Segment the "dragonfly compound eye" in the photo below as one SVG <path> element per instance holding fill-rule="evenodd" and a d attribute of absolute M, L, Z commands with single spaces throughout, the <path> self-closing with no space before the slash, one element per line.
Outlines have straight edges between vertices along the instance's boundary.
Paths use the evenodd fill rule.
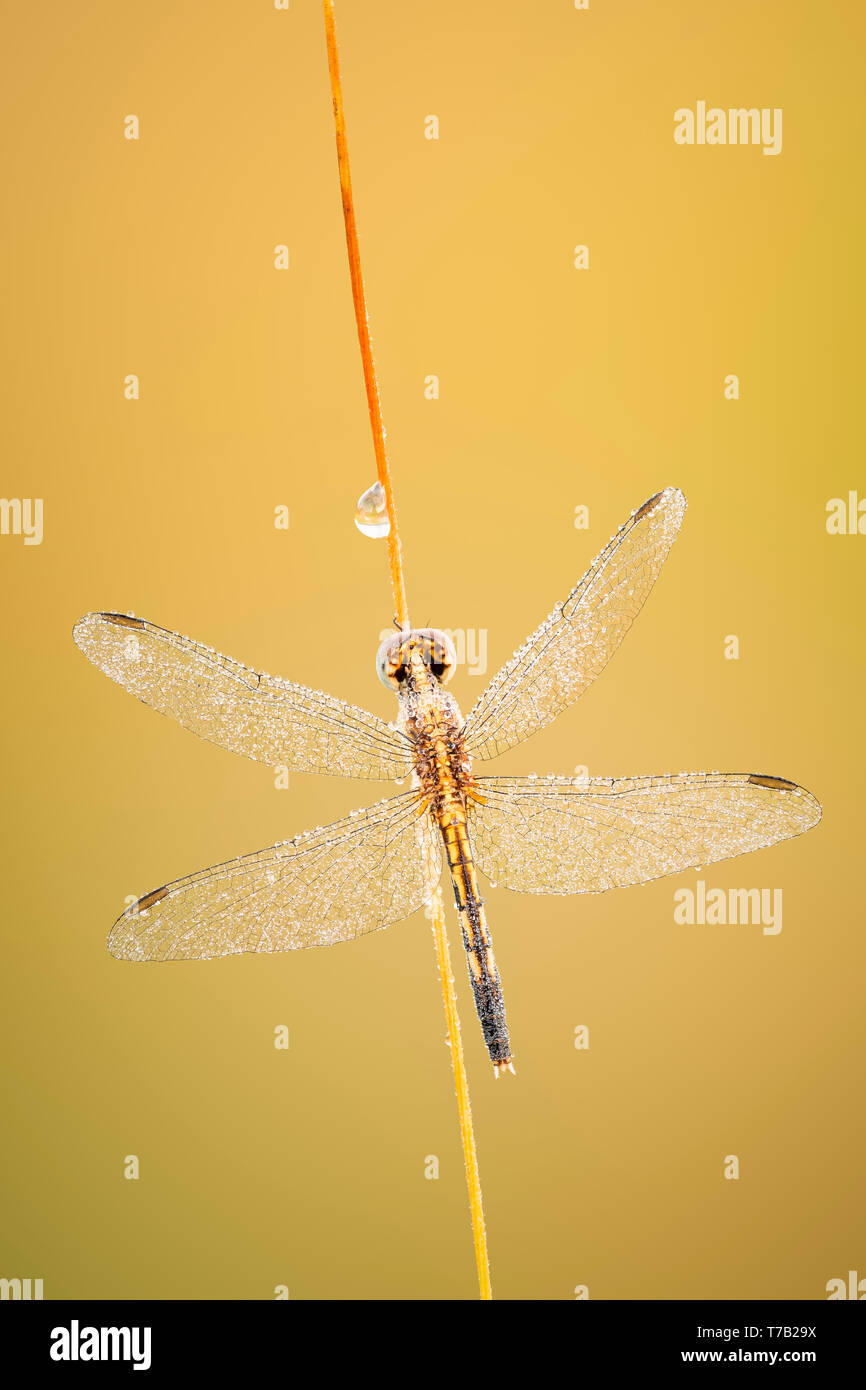
<path fill-rule="evenodd" d="M 379 678 L 388 688 L 399 690 L 401 683 L 405 680 L 407 651 L 406 646 L 406 635 L 396 632 L 384 640 L 379 647 L 376 659 L 376 667 Z"/>
<path fill-rule="evenodd" d="M 457 666 L 457 656 L 455 647 L 450 637 L 442 630 L 427 628 L 412 634 L 422 641 L 421 651 L 424 662 L 442 685 L 447 684 L 453 676 Z"/>
<path fill-rule="evenodd" d="M 456 652 L 452 641 L 443 631 L 435 629 L 425 629 L 402 633 L 397 632 L 385 639 L 378 649 L 376 662 L 378 678 L 388 687 L 398 691 L 405 679 L 414 652 L 420 655 L 422 661 L 440 683 L 445 684 L 451 679 L 457 664 Z"/>

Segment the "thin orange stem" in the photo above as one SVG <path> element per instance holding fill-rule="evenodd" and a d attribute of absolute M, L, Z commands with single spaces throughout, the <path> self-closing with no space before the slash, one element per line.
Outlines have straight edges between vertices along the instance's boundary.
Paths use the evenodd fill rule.
<path fill-rule="evenodd" d="M 443 994 L 455 1083 L 464 1162 L 469 1198 L 480 1299 L 493 1300 L 480 1179 L 478 1166 L 467 1077 L 463 1055 L 461 1033 L 454 986 L 441 890 L 437 884 L 431 898 L 431 914 L 437 961 Z"/>
<path fill-rule="evenodd" d="M 409 628 L 408 606 L 402 569 L 401 551 L 394 498 L 385 443 L 385 435 L 366 304 L 354 207 L 344 113 L 333 0 L 324 0 L 324 13 L 342 200 L 353 300 L 378 477 L 385 495 L 389 521 L 388 548 L 391 580 L 394 597 L 396 621 L 401 628 Z"/>
<path fill-rule="evenodd" d="M 330 78 L 333 101 L 338 160 L 353 299 L 379 481 L 384 491 L 389 521 L 388 552 L 396 619 L 401 629 L 410 627 L 394 498 L 390 474 L 376 373 L 372 352 L 353 201 L 339 65 L 333 0 L 323 0 Z M 482 1300 L 492 1299 L 482 1198 L 468 1086 L 441 891 L 437 883 L 430 882 L 430 911 L 454 1076 L 480 1295 Z"/>

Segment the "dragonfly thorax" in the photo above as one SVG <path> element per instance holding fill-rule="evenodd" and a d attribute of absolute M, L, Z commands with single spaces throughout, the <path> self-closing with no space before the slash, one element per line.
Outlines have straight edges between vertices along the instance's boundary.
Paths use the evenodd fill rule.
<path fill-rule="evenodd" d="M 434 818 L 438 821 L 452 802 L 463 803 L 470 766 L 463 738 L 463 720 L 455 699 L 444 687 L 456 668 L 456 652 L 450 638 L 440 629 L 422 629 L 396 633 L 380 645 L 377 662 L 380 678 L 398 693 L 400 724 L 413 746 L 414 778 Z"/>
<path fill-rule="evenodd" d="M 444 631 L 432 628 L 396 632 L 382 642 L 378 650 L 376 662 L 378 675 L 383 684 L 401 693 L 422 688 L 432 683 L 444 685 L 452 678 L 457 664 L 456 650 L 450 638 Z"/>
<path fill-rule="evenodd" d="M 410 689 L 407 681 L 400 690 L 399 724 L 412 742 L 415 782 L 437 822 L 457 805 L 464 806 L 467 789 L 471 784 L 471 761 L 465 747 L 462 715 L 454 697 L 433 677 L 428 675 L 426 685 Z"/>

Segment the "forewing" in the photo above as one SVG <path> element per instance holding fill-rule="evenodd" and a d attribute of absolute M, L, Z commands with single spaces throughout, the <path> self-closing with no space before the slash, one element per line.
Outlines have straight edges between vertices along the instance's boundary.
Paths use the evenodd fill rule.
<path fill-rule="evenodd" d="M 109 951 L 118 958 L 134 961 L 194 960 L 251 952 L 271 953 L 333 944 L 349 940 L 406 918 L 426 901 L 440 874 L 440 852 L 427 815 L 420 817 L 418 796 L 413 791 L 351 814 L 347 819 L 191 875 L 147 894 L 117 920 L 109 937 Z"/>
<path fill-rule="evenodd" d="M 684 495 L 677 489 L 669 488 L 645 502 L 616 533 L 566 600 L 557 606 L 492 680 L 468 715 L 465 726 L 466 748 L 473 758 L 488 759 L 522 742 L 550 722 L 589 687 L 608 662 L 645 601 L 679 529 L 687 505 Z"/>
<path fill-rule="evenodd" d="M 371 714 L 343 703 L 331 696 L 249 668 L 183 636 L 162 629 L 145 620 L 114 613 L 92 613 L 81 619 L 72 632 L 77 645 L 100 670 L 140 699 L 204 739 L 260 762 L 297 771 L 400 781 L 412 773 L 411 745 L 404 734 Z"/>
<path fill-rule="evenodd" d="M 471 803 L 469 819 L 475 862 L 493 884 L 518 891 L 549 894 L 593 893 L 644 882 L 746 853 L 803 833 L 819 821 L 822 807 L 808 791 L 784 779 L 756 774 L 726 774 L 712 772 L 623 779 L 518 778 L 477 778 L 477 789 L 485 804 Z"/>

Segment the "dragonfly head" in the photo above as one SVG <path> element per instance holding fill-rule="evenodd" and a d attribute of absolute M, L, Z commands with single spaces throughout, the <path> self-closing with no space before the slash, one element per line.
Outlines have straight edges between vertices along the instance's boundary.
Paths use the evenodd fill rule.
<path fill-rule="evenodd" d="M 417 673 L 419 660 L 423 667 L 439 683 L 445 686 L 452 677 L 457 665 L 457 657 L 454 645 L 449 636 L 442 630 L 426 628 L 404 632 L 397 632 L 383 641 L 378 650 L 376 664 L 380 680 L 388 687 L 399 692 L 404 688 L 414 669 Z"/>

